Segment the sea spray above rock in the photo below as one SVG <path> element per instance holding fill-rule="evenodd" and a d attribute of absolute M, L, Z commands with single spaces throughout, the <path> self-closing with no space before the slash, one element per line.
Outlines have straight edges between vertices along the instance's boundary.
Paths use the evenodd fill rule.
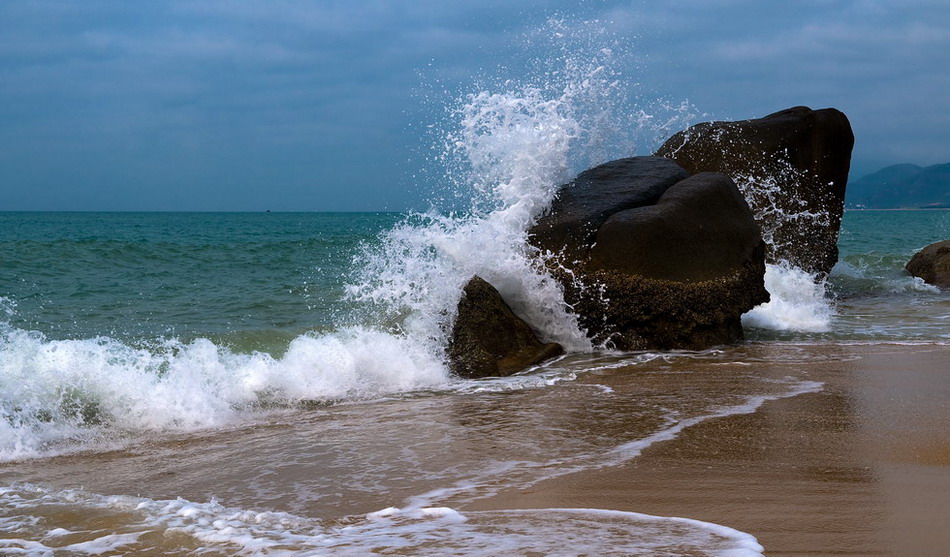
<path fill-rule="evenodd" d="M 709 171 L 726 173 L 736 181 L 753 210 L 767 243 L 767 261 L 772 264 L 784 262 L 811 273 L 823 276 L 830 272 L 838 257 L 837 245 L 854 137 L 847 116 L 835 109 L 812 110 L 806 107 L 794 107 L 756 119 L 731 122 L 711 122 L 698 124 L 674 135 L 656 151 L 656 155 L 671 158 L 692 174 Z"/>
<path fill-rule="evenodd" d="M 561 285 L 553 279 L 527 240 L 527 229 L 548 209 L 559 185 L 570 178 L 577 160 L 586 165 L 606 149 L 627 148 L 631 142 L 613 136 L 618 129 L 629 135 L 631 128 L 615 125 L 626 116 L 643 115 L 642 111 L 614 115 L 628 89 L 613 67 L 616 52 L 583 36 L 581 48 L 561 44 L 575 35 L 556 22 L 550 34 L 558 44 L 556 59 L 537 64 L 538 71 L 513 79 L 504 79 L 485 90 L 461 96 L 446 114 L 452 119 L 437 134 L 435 161 L 447 175 L 438 179 L 449 191 L 453 212 L 436 207 L 422 215 L 414 215 L 381 236 L 377 243 L 369 246 L 353 261 L 357 274 L 347 293 L 356 302 L 366 302 L 382 311 L 382 320 L 401 334 L 428 345 L 434 354 L 448 346 L 463 286 L 476 274 L 495 287 L 508 305 L 536 331 L 544 342 L 557 342 L 569 351 L 589 351 L 593 346 L 564 300 Z M 663 122 L 680 122 L 675 115 Z"/>
<path fill-rule="evenodd" d="M 583 173 L 574 182 L 564 185 L 552 211 L 530 230 L 532 240 L 547 257 L 553 274 L 561 280 L 567 300 L 596 342 L 626 350 L 641 349 L 703 348 L 742 339 L 740 315 L 770 298 L 763 285 L 765 245 L 749 208 L 733 181 L 723 174 L 707 173 L 687 178 L 686 171 L 670 161 L 652 157 L 635 157 L 607 163 Z"/>
<path fill-rule="evenodd" d="M 482 277 L 496 287 L 508 304 L 549 341 L 557 342 L 572 350 L 588 350 L 591 345 L 565 305 L 559 287 L 536 258 L 526 240 L 526 228 L 546 209 L 566 171 L 566 155 L 579 126 L 572 116 L 571 103 L 577 91 L 566 86 L 562 96 L 553 100 L 542 96 L 536 87 L 496 94 L 481 93 L 467 97 L 457 112 L 460 126 L 447 134 L 448 156 L 462 158 L 466 162 L 452 166 L 465 169 L 469 176 L 456 178 L 455 183 L 468 182 L 472 196 L 470 211 L 446 214 L 434 210 L 424 215 L 414 215 L 384 234 L 375 245 L 368 246 L 353 263 L 360 275 L 347 292 L 356 301 L 373 303 L 395 320 L 398 331 L 429 346 L 434 355 L 446 346 L 463 287 L 474 274 Z"/>
<path fill-rule="evenodd" d="M 625 48 L 609 38 L 604 26 L 595 22 L 577 29 L 555 20 L 540 33 L 552 41 L 552 48 L 526 48 L 530 56 L 553 51 L 556 55 L 518 66 L 518 76 L 480 78 L 487 88 L 461 97 L 445 112 L 452 122 L 431 126 L 437 151 L 431 159 L 446 175 L 437 177 L 439 190 L 428 213 L 413 216 L 383 235 L 354 261 L 358 274 L 347 293 L 356 302 L 368 302 L 382 311 L 381 322 L 451 361 L 452 332 L 457 322 L 465 319 L 458 303 L 471 276 L 478 275 L 495 288 L 510 308 L 532 328 L 543 343 L 557 342 L 568 352 L 592 350 L 593 344 L 563 296 L 563 285 L 553 277 L 535 245 L 529 244 L 527 231 L 548 210 L 559 188 L 575 171 L 636 150 L 640 137 L 649 137 L 651 150 L 657 135 L 667 136 L 669 127 L 683 125 L 689 117 L 689 103 L 656 107 L 657 118 L 647 113 L 651 106 L 629 107 L 637 86 L 615 69 Z M 451 202 L 451 207 L 437 207 L 440 200 Z M 590 35 L 590 24 L 598 29 Z"/>

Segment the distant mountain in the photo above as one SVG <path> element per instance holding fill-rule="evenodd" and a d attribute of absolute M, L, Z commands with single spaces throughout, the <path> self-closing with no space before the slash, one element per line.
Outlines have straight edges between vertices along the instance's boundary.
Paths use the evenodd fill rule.
<path fill-rule="evenodd" d="M 923 167 L 912 164 L 900 164 L 887 167 L 849 183 L 846 190 L 846 207 L 851 208 L 886 209 L 893 208 L 950 208 L 950 163 Z"/>

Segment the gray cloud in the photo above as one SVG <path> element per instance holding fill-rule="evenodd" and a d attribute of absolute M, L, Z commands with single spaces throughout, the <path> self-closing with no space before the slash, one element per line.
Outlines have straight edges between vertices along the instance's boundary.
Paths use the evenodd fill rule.
<path fill-rule="evenodd" d="M 678 103 L 685 99 L 711 118 L 749 118 L 796 104 L 839 107 L 848 114 L 856 131 L 855 170 L 863 173 L 894 162 L 929 164 L 950 160 L 946 90 L 950 84 L 950 10 L 942 2 L 802 1 L 788 4 L 741 0 L 536 2 L 528 8 L 506 2 L 275 2 L 40 2 L 0 4 L 0 209 L 335 210 L 422 207 L 426 186 L 410 188 L 430 139 L 418 130 L 442 116 L 446 98 L 505 77 L 517 77 L 559 48 L 543 23 L 558 12 L 571 21 L 597 19 L 610 32 L 597 37 L 623 53 L 633 101 L 653 107 L 658 99 Z"/>

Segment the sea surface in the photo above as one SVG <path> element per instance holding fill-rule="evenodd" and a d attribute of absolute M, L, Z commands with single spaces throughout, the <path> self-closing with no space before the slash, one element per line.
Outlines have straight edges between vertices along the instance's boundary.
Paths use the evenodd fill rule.
<path fill-rule="evenodd" d="M 549 206 L 558 186 L 593 163 L 644 151 L 688 122 L 688 105 L 667 105 L 654 114 L 624 108 L 629 83 L 610 69 L 613 51 L 586 40 L 594 49 L 561 49 L 558 58 L 539 64 L 538 79 L 500 84 L 449 101 L 448 122 L 439 126 L 436 157 L 446 176 L 427 213 L 0 213 L 0 554 L 9 555 L 414 555 L 761 555 L 764 549 L 752 535 L 720 524 L 605 509 L 471 509 L 473 504 L 506 490 L 527 489 L 543 480 L 622 464 L 704 421 L 753 412 L 769 402 L 823 389 L 796 364 L 836 357 L 833 347 L 845 343 L 947 344 L 950 340 L 950 296 L 907 275 L 902 267 L 917 249 L 950 236 L 950 210 L 846 212 L 840 238 L 841 261 L 826 281 L 785 265 L 768 266 L 766 281 L 773 300 L 744 316 L 746 343 L 699 352 L 619 353 L 591 343 L 527 242 L 526 230 Z M 443 352 L 463 285 L 476 272 L 494 285 L 543 338 L 566 346 L 566 356 L 508 379 L 463 380 L 449 374 Z M 622 131 L 635 131 L 637 151 Z M 558 26 L 550 36 L 562 37 L 570 31 Z"/>
<path fill-rule="evenodd" d="M 596 509 L 464 513 L 465 502 L 563 474 L 617 464 L 703 420 L 751 411 L 770 400 L 822 389 L 807 378 L 766 372 L 775 362 L 824 357 L 814 346 L 844 343 L 950 343 L 950 297 L 905 274 L 903 264 L 922 246 L 950 235 L 950 211 L 928 211 L 850 211 L 845 214 L 840 240 L 841 260 L 826 283 L 796 282 L 796 270 L 769 268 L 773 302 L 746 315 L 746 345 L 694 353 L 615 353 L 583 345 L 561 360 L 512 378 L 468 381 L 451 377 L 429 339 L 415 339 L 407 316 L 361 298 L 393 280 L 358 273 L 396 233 L 432 234 L 421 216 L 382 213 L 0 213 L 0 477 L 0 547 L 6 554 L 97 554 L 102 551 L 154 554 L 309 554 L 538 552 L 644 554 L 661 549 L 757 554 L 755 538 L 720 525 Z M 744 363 L 725 367 L 717 378 L 690 376 L 690 363 Z M 685 377 L 680 389 L 657 388 L 672 367 Z M 610 375 L 632 367 L 640 370 L 619 392 Z M 550 419 L 553 406 L 566 416 L 563 423 Z M 591 430 L 577 432 L 580 413 Z"/>

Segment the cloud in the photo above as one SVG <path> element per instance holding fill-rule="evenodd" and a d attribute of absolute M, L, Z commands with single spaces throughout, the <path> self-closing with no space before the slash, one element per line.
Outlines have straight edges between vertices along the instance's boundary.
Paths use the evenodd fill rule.
<path fill-rule="evenodd" d="M 419 200 L 393 187 L 395 173 L 411 174 L 425 139 L 414 130 L 440 117 L 451 97 L 471 90 L 475 81 L 485 88 L 554 66 L 562 48 L 546 20 L 560 13 L 575 45 L 602 42 L 616 50 L 635 102 L 688 100 L 713 118 L 749 118 L 796 104 L 842 107 L 859 133 L 855 157 L 867 166 L 904 162 L 933 163 L 950 151 L 947 133 L 950 11 L 943 2 L 910 0 L 906 2 L 810 0 L 784 4 L 755 1 L 549 0 L 527 6 L 500 0 L 453 2 L 328 1 L 305 3 L 283 0 L 234 2 L 170 0 L 144 4 L 90 0 L 83 2 L 0 2 L 0 188 L 5 199 L 29 200 L 32 191 L 72 187 L 91 192 L 108 182 L 110 195 L 89 193 L 89 199 L 112 200 L 115 208 L 137 208 L 146 195 L 126 185 L 191 188 L 193 194 L 180 208 L 227 209 L 209 182 L 240 184 L 249 200 L 256 186 L 264 197 L 284 186 L 298 192 L 310 175 L 330 183 L 346 182 L 370 192 L 358 200 L 327 185 L 321 200 L 337 208 L 368 208 L 379 199 L 391 206 L 419 206 Z M 21 207 L 42 208 L 54 195 Z M 360 159 L 374 161 L 370 170 L 359 171 Z"/>
<path fill-rule="evenodd" d="M 730 119 L 754 117 L 792 105 L 835 106 L 847 112 L 858 135 L 854 155 L 856 172 L 866 172 L 894 162 L 944 163 L 950 152 L 950 137 L 945 132 L 950 101 L 945 94 L 950 66 L 950 6 L 938 1 L 885 2 L 881 1 L 806 1 L 784 4 L 749 1 L 711 2 L 688 0 L 663 4 L 642 2 L 611 9 L 609 17 L 622 21 L 630 37 L 636 37 L 646 62 L 644 75 L 662 95 L 682 95 L 715 118 Z"/>

